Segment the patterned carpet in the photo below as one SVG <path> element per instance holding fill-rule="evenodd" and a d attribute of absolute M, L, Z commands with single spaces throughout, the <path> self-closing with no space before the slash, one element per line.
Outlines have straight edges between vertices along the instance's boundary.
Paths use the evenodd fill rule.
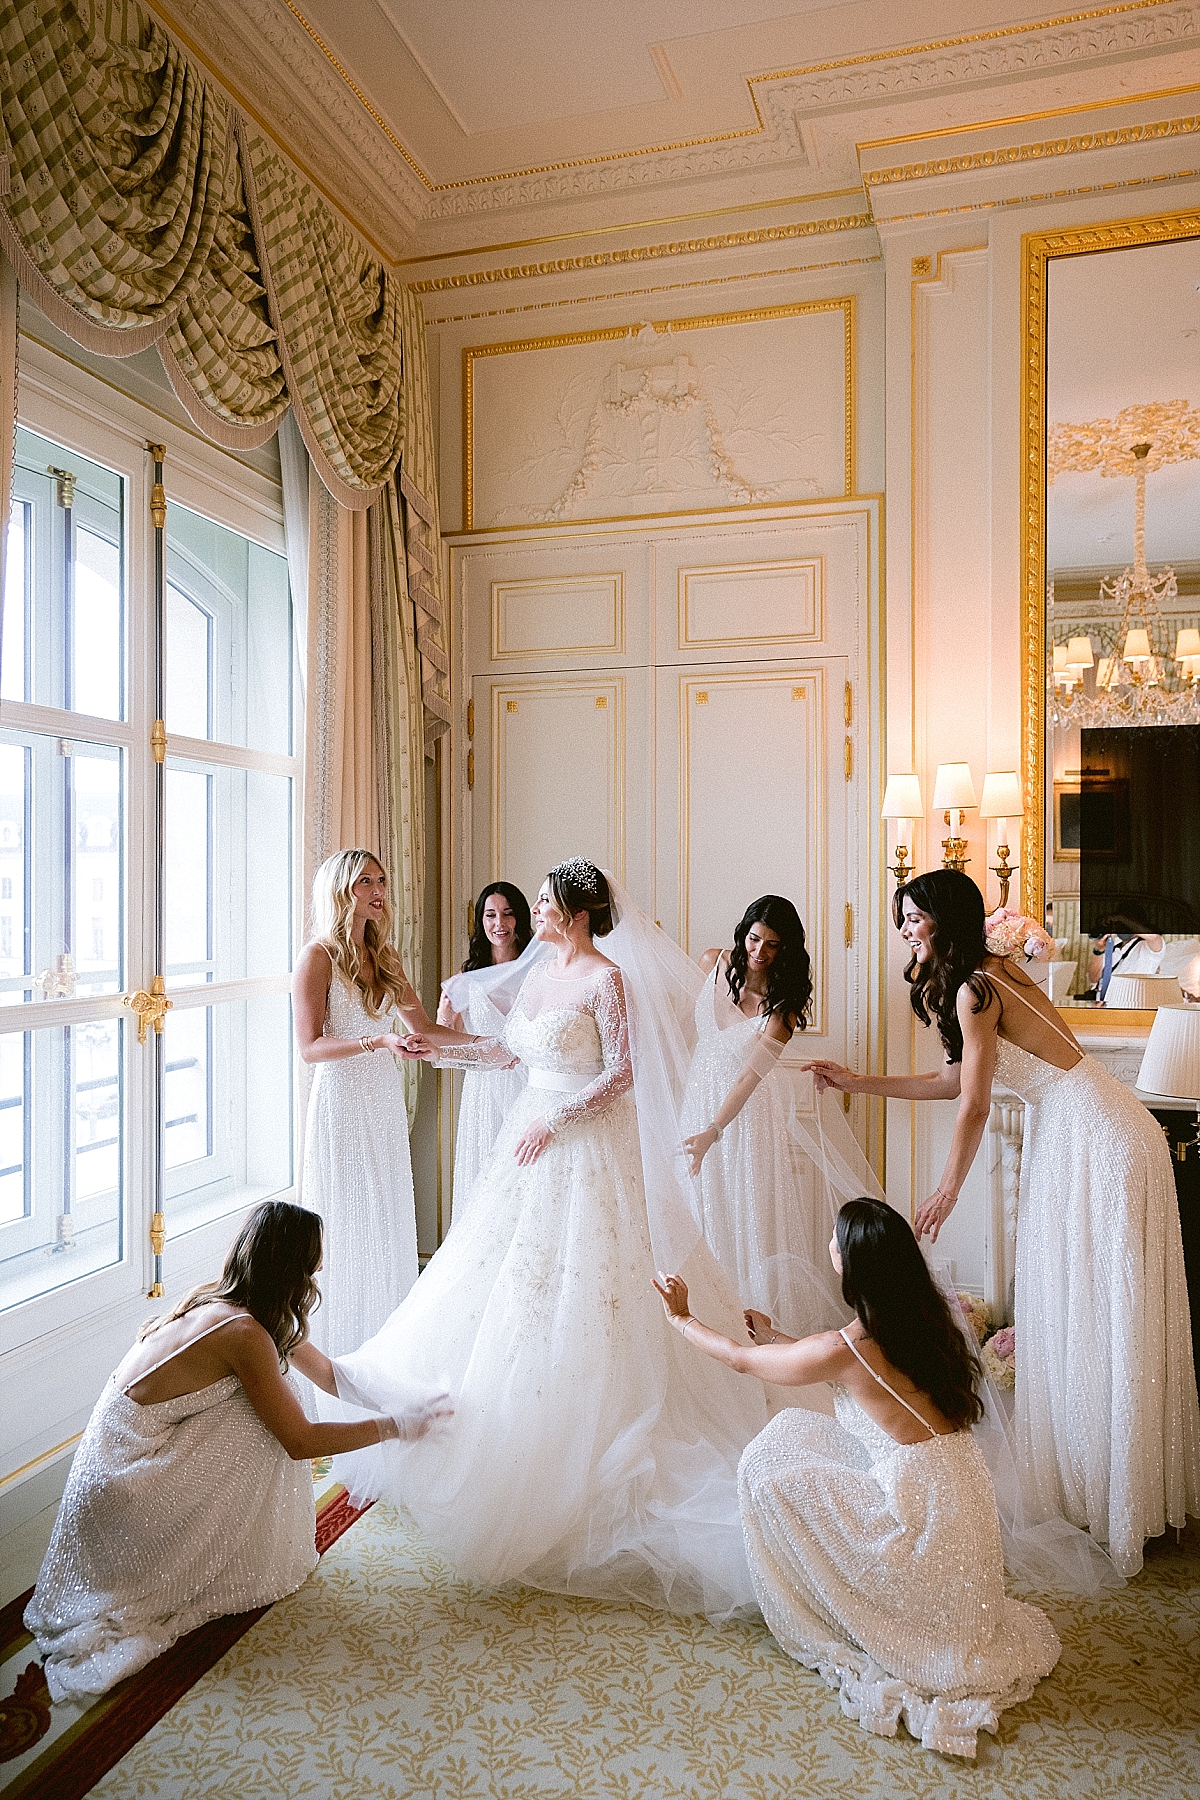
<path fill-rule="evenodd" d="M 783 1655 L 762 1626 L 727 1626 L 515 1590 L 499 1595 L 458 1582 L 401 1518 L 379 1505 L 332 1547 L 306 1587 L 271 1610 L 92 1790 L 98 1800 L 425 1800 L 898 1800 L 905 1796 L 984 1800 L 1192 1800 L 1200 1786 L 1200 1527 L 1152 1545 L 1145 1572 L 1118 1596 L 1092 1604 L 1048 1605 L 1066 1647 L 1059 1668 L 1027 1705 L 1004 1715 L 999 1739 L 982 1736 L 976 1766 L 940 1758 L 906 1738 L 874 1739 L 841 1714 L 836 1696 Z"/>

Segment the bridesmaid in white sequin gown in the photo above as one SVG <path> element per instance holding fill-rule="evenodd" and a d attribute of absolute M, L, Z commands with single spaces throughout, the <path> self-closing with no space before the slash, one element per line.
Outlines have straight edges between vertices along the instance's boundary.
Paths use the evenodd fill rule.
<path fill-rule="evenodd" d="M 335 1391 L 335 1367 L 303 1339 L 321 1257 L 321 1224 L 314 1214 L 284 1202 L 266 1202 L 250 1213 L 229 1253 L 221 1278 L 189 1293 L 173 1311 L 151 1322 L 103 1391 L 76 1451 L 51 1540 L 25 1620 L 43 1656 L 53 1701 L 103 1693 L 208 1619 L 270 1604 L 299 1587 L 316 1564 L 311 1458 L 420 1433 L 445 1414 L 444 1397 L 411 1403 L 401 1415 L 313 1425 L 304 1415 L 291 1378 L 280 1370 L 286 1359 L 331 1394 Z"/>
<path fill-rule="evenodd" d="M 418 1271 L 415 1208 L 404 1085 L 394 1054 L 399 1051 L 398 1019 L 413 1029 L 430 1023 L 390 942 L 391 920 L 385 871 L 368 851 L 355 849 L 338 852 L 323 863 L 314 877 L 312 906 L 315 935 L 298 957 L 293 982 L 295 1028 L 301 1058 L 316 1067 L 307 1111 L 302 1185 L 303 1199 L 325 1222 L 324 1302 L 313 1318 L 314 1338 L 329 1355 L 340 1355 L 377 1330 L 416 1280 Z"/>
<path fill-rule="evenodd" d="M 1015 1275 L 1016 1373 L 1015 1424 L 1028 1522 L 1059 1517 L 1090 1531 L 1126 1577 L 1142 1567 L 1144 1541 L 1200 1511 L 1200 1426 L 1179 1215 L 1169 1154 L 1158 1124 L 1135 1097 L 1081 1049 L 1038 987 L 985 946 L 982 897 L 967 876 L 943 869 L 919 877 L 896 892 L 893 910 L 914 956 L 907 973 L 918 1018 L 936 1017 L 947 1058 L 943 1071 L 921 1077 L 857 1077 L 833 1064 L 813 1063 L 819 1084 L 910 1099 L 962 1096 L 954 1138 L 940 1186 L 917 1210 L 915 1228 L 935 1238 L 954 1204 L 984 1134 L 994 1073 L 1026 1100 Z"/>
<path fill-rule="evenodd" d="M 1061 1644 L 1042 1611 L 1006 1597 L 997 1506 L 987 1466 L 969 1426 L 979 1413 L 976 1364 L 901 1215 L 865 1197 L 840 1208 L 829 1252 L 857 1314 L 849 1326 L 799 1341 L 778 1332 L 761 1312 L 746 1313 L 755 1344 L 749 1350 L 691 1316 L 687 1287 L 673 1276 L 659 1286 L 669 1318 L 694 1346 L 742 1373 L 788 1387 L 827 1381 L 835 1388 L 835 1419 L 792 1406 L 779 1413 L 744 1452 L 739 1471 L 741 1518 L 755 1587 L 765 1620 L 782 1648 L 840 1691 L 843 1710 L 873 1733 L 895 1735 L 900 1718 L 928 1749 L 973 1758 L 978 1730 L 997 1731 L 1000 1712 L 1025 1700 L 1057 1663 Z"/>
<path fill-rule="evenodd" d="M 733 1291 L 747 1304 L 777 1315 L 800 1334 L 830 1328 L 845 1312 L 826 1251 L 833 1218 L 823 1177 L 799 1148 L 788 1127 L 796 1105 L 789 1072 L 778 1066 L 778 1056 L 805 1022 L 812 986 L 802 923 L 791 901 L 769 894 L 751 903 L 735 929 L 732 951 L 707 950 L 699 965 L 709 974 L 695 1006 L 696 1042 L 683 1109 L 685 1146 L 700 1195 L 704 1235 Z"/>
<path fill-rule="evenodd" d="M 515 990 L 494 979 L 495 971 L 514 967 L 530 944 L 533 934 L 529 905 L 519 887 L 499 880 L 482 889 L 474 908 L 474 926 L 463 971 L 444 982 L 437 1017 L 439 1025 L 484 1037 L 500 1037 Z M 460 1213 L 481 1170 L 489 1158 L 499 1132 L 524 1087 L 525 1076 L 520 1064 L 508 1071 L 466 1071 L 462 1078 L 453 1160 L 453 1205 Z"/>
<path fill-rule="evenodd" d="M 737 1516 L 736 1469 L 741 1449 L 765 1419 L 765 1406 L 722 1371 L 714 1380 L 665 1329 L 651 1283 L 654 1271 L 625 981 L 591 941 L 611 928 L 605 877 L 578 859 L 552 872 L 533 911 L 539 938 L 556 952 L 529 973 L 506 1020 L 503 1040 L 465 1042 L 440 1029 L 427 1038 L 440 1063 L 489 1067 L 520 1057 L 529 1077 L 470 1200 L 407 1299 L 376 1337 L 344 1361 L 355 1383 L 379 1405 L 392 1390 L 398 1369 L 453 1393 L 457 1417 L 443 1443 L 408 1446 L 390 1471 L 369 1451 L 340 1471 L 355 1495 L 388 1495 L 409 1509 L 434 1545 L 470 1577 L 493 1586 L 518 1580 L 550 1590 L 623 1599 L 722 1617 L 755 1609 Z M 700 1242 L 695 1262 L 712 1273 L 711 1305 L 722 1308 L 720 1277 Z M 737 1303 L 724 1294 L 725 1317 L 737 1329 Z"/>

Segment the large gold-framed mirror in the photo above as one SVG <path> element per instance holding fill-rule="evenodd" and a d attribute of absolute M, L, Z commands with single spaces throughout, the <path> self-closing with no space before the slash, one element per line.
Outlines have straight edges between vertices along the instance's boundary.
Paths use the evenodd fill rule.
<path fill-rule="evenodd" d="M 1105 1015 L 1148 1024 L 1155 1006 L 1200 996 L 1200 210 L 1029 235 L 1024 239 L 1022 712 L 1025 813 L 1022 835 L 1022 903 L 1060 942 L 1053 997 L 1071 1010 L 1093 1008 L 1102 989 Z"/>

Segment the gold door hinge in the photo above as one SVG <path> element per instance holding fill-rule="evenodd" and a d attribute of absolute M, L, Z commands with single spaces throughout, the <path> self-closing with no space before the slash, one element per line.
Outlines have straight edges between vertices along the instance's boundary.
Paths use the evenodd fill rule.
<path fill-rule="evenodd" d="M 851 780 L 853 772 L 853 740 L 847 733 L 844 744 L 844 772 L 846 780 Z"/>
<path fill-rule="evenodd" d="M 846 681 L 844 688 L 844 722 L 848 728 L 852 723 L 853 715 L 853 691 L 851 682 Z"/>
<path fill-rule="evenodd" d="M 173 1009 L 173 1001 L 165 997 L 165 984 L 162 975 L 154 975 L 149 991 L 140 990 L 122 995 L 122 1002 L 134 1012 L 138 1021 L 138 1043 L 145 1045 L 148 1025 L 152 1025 L 156 1035 L 161 1034 L 166 1011 Z"/>
<path fill-rule="evenodd" d="M 151 488 L 149 500 L 149 511 L 154 529 L 161 530 L 165 528 L 167 505 L 165 489 L 161 480 L 155 480 Z M 147 448 L 155 464 L 160 467 L 166 456 L 166 446 L 160 443 L 148 442 Z"/>
<path fill-rule="evenodd" d="M 150 735 L 150 746 L 153 758 L 156 763 L 162 764 L 165 760 L 167 749 L 167 736 L 164 720 L 156 719 L 153 724 Z"/>
<path fill-rule="evenodd" d="M 843 1112 L 847 1114 L 850 1112 L 852 1098 L 850 1093 L 844 1091 L 842 1095 Z"/>
<path fill-rule="evenodd" d="M 161 1259 L 165 1248 L 166 1236 L 165 1217 L 161 1211 L 156 1211 L 152 1216 L 148 1233 L 153 1253 L 157 1259 Z M 161 1280 L 155 1278 L 148 1292 L 148 1298 L 161 1298 L 165 1294 Z"/>
<path fill-rule="evenodd" d="M 852 905 L 846 902 L 844 912 L 844 943 L 847 948 L 853 943 L 854 931 L 854 914 Z"/>
<path fill-rule="evenodd" d="M 468 738 L 473 740 L 475 725 L 475 708 L 474 699 L 468 701 L 466 716 L 466 727 Z"/>
<path fill-rule="evenodd" d="M 473 790 L 475 774 L 474 761 L 474 751 L 472 747 L 468 752 L 466 762 L 467 785 L 469 790 Z"/>

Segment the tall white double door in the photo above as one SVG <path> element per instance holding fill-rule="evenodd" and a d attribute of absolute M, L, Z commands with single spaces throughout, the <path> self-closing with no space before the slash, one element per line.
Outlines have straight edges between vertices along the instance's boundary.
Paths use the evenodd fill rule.
<path fill-rule="evenodd" d="M 462 959 L 471 899 L 492 878 L 512 880 L 532 899 L 550 866 L 578 854 L 610 870 L 692 956 L 728 942 L 747 904 L 768 892 L 791 898 L 804 921 L 814 973 L 813 1025 L 788 1060 L 826 1054 L 863 1063 L 874 1022 L 867 989 L 872 855 L 878 839 L 875 764 L 876 515 L 870 501 L 597 526 L 487 533 L 451 540 L 452 585 L 461 635 L 460 714 L 450 781 L 451 966 Z"/>

